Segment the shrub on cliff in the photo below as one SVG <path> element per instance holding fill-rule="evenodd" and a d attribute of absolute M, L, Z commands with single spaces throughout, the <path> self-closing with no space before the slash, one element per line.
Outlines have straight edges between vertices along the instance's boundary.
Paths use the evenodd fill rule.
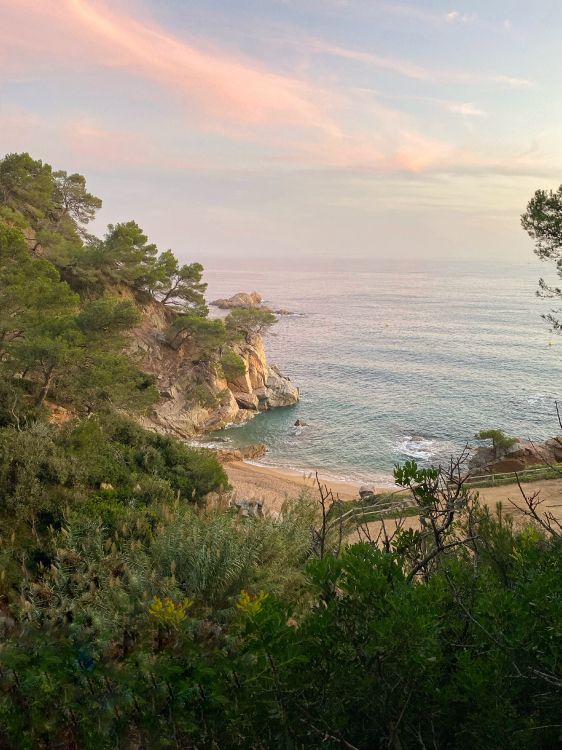
<path fill-rule="evenodd" d="M 517 442 L 514 438 L 507 436 L 502 430 L 497 429 L 480 430 L 475 436 L 475 439 L 480 441 L 491 440 L 493 445 L 494 455 L 497 457 L 500 451 L 504 451 L 513 446 Z"/>
<path fill-rule="evenodd" d="M 229 339 L 223 321 L 219 319 L 210 319 L 196 315 L 181 315 L 174 320 L 171 330 L 171 344 L 177 347 L 182 346 L 188 351 L 193 362 L 210 362 L 217 359 Z"/>
<path fill-rule="evenodd" d="M 256 336 L 263 335 L 274 325 L 277 319 L 274 314 L 267 310 L 256 308 L 236 308 L 229 313 L 225 319 L 225 327 L 232 341 L 242 340 L 249 344 Z"/>
<path fill-rule="evenodd" d="M 222 370 L 227 380 L 233 380 L 246 374 L 246 365 L 243 358 L 231 349 L 227 349 L 221 356 L 220 363 Z"/>

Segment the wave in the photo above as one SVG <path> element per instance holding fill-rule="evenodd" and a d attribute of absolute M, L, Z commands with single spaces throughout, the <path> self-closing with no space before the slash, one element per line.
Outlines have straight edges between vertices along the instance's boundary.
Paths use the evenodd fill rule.
<path fill-rule="evenodd" d="M 399 453 L 405 456 L 416 459 L 427 461 L 436 455 L 440 443 L 435 439 L 419 436 L 406 435 L 393 449 L 395 453 Z"/>

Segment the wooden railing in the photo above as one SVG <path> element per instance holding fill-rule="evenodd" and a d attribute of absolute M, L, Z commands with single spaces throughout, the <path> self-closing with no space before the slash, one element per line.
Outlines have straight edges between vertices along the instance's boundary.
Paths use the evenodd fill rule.
<path fill-rule="evenodd" d="M 466 483 L 472 486 L 477 485 L 498 485 L 516 482 L 518 477 L 520 481 L 531 481 L 543 478 L 554 478 L 558 477 L 562 478 L 562 463 L 561 464 L 545 465 L 522 470 L 518 472 L 510 472 L 493 474 L 477 475 L 472 475 L 467 478 Z"/>

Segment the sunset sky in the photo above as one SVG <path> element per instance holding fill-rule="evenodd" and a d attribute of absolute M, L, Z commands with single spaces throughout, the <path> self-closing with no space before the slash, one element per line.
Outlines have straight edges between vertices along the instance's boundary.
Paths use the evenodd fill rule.
<path fill-rule="evenodd" d="M 81 172 L 105 203 L 96 230 L 102 232 L 105 223 L 135 218 L 161 248 L 170 246 L 182 257 L 213 265 L 223 260 L 289 257 L 293 265 L 320 258 L 499 257 L 526 260 L 530 255 L 530 242 L 519 227 L 519 215 L 536 187 L 557 187 L 562 180 L 562 66 L 560 62 L 561 0 L 480 0 L 463 4 L 434 0 L 405 3 L 381 0 L 0 0 L 0 152 L 27 151 L 59 168 Z"/>

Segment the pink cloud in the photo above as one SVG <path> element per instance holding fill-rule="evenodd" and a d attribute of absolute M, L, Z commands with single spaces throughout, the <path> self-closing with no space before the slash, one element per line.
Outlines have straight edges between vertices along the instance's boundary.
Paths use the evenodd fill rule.
<path fill-rule="evenodd" d="M 0 27 L 0 76 L 29 75 L 39 78 L 51 68 L 64 71 L 106 68 L 132 74 L 174 94 L 199 117 L 194 126 L 231 138 L 245 138 L 259 146 L 275 151 L 275 159 L 318 167 L 414 172 L 432 172 L 448 169 L 459 163 L 480 163 L 478 159 L 420 133 L 412 121 L 399 112 L 379 106 L 367 111 L 364 102 L 353 92 L 325 90 L 297 78 L 275 72 L 254 61 L 214 48 L 207 42 L 180 39 L 142 15 L 136 1 L 131 12 L 124 12 L 122 4 L 110 6 L 102 0 L 0 0 L 3 21 Z M 70 154 L 81 158 L 84 166 L 144 165 L 159 162 L 167 166 L 191 164 L 191 159 L 166 153 L 165 144 L 156 145 L 140 135 L 103 126 L 99 118 L 72 115 L 65 119 L 53 117 L 50 123 L 38 122 L 36 130 L 56 135 L 48 142 L 65 143 Z M 355 60 L 422 80 L 434 74 L 407 62 L 313 41 L 313 50 Z M 30 144 L 35 138 L 28 127 Z"/>
<path fill-rule="evenodd" d="M 349 171 L 381 173 L 398 172 L 420 173 L 441 171 L 445 165 L 458 156 L 458 152 L 454 147 L 426 137 L 414 131 L 403 127 L 392 136 L 378 137 L 356 135 L 352 137 L 341 136 L 329 138 L 320 143 L 302 145 L 301 149 L 294 154 L 294 160 L 314 165 Z"/>
<path fill-rule="evenodd" d="M 58 166 L 70 167 L 79 164 L 81 169 L 104 169 L 129 166 L 142 167 L 157 164 L 160 157 L 154 147 L 138 134 L 123 130 L 107 128 L 91 117 L 59 117 L 46 119 L 36 114 L 17 107 L 0 107 L 0 131 L 2 135 L 2 147 L 5 152 L 28 151 Z"/>
<path fill-rule="evenodd" d="M 320 93 L 301 81 L 269 71 L 252 62 L 181 40 L 147 20 L 139 20 L 136 14 L 126 14 L 98 0 L 43 0 L 39 3 L 28 0 L 0 0 L 8 19 L 0 33 L 1 45 L 10 53 L 2 57 L 12 69 L 17 66 L 24 70 L 39 59 L 45 64 L 60 62 L 73 64 L 80 59 L 82 65 L 117 66 L 174 91 L 183 96 L 186 101 L 211 116 L 253 125 L 289 122 L 302 126 L 329 127 L 330 123 L 323 110 Z"/>
<path fill-rule="evenodd" d="M 378 55 L 368 52 L 350 49 L 316 40 L 311 40 L 309 44 L 312 51 L 333 56 L 360 62 L 372 67 L 393 72 L 408 78 L 420 80 L 429 80 L 435 77 L 433 72 L 427 69 L 405 60 Z"/>

